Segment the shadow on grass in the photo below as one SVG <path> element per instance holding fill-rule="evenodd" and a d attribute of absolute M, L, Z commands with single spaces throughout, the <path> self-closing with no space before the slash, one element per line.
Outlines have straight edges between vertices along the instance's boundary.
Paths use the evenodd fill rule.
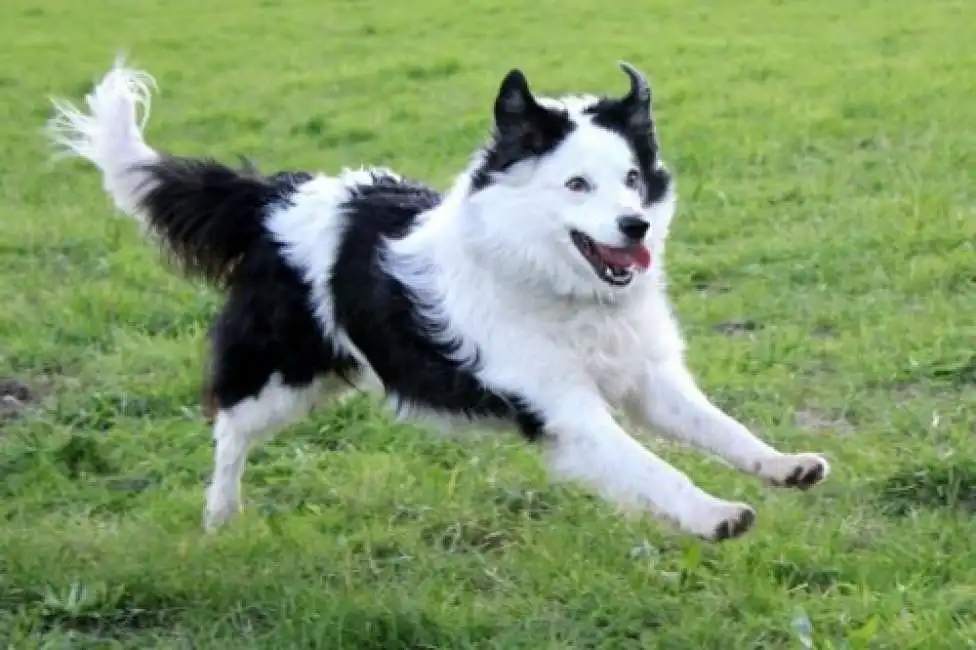
<path fill-rule="evenodd" d="M 223 611 L 203 611 L 201 602 L 191 594 L 163 594 L 150 583 L 115 587 L 74 583 L 61 589 L 27 590 L 7 589 L 0 601 L 0 619 L 15 620 L 21 638 L 40 639 L 50 636 L 67 636 L 77 643 L 95 644 L 114 641 L 136 642 L 140 639 L 155 639 L 199 637 L 231 644 L 238 640 L 260 647 L 290 647 L 289 636 L 295 632 L 295 625 L 277 607 L 239 603 Z M 347 602 L 320 612 L 322 616 L 301 633 L 314 636 L 320 647 L 345 647 L 361 649 L 418 649 L 467 647 L 490 638 L 499 632 L 495 627 L 477 624 L 449 625 L 418 611 L 359 607 Z"/>
<path fill-rule="evenodd" d="M 906 516 L 919 509 L 936 510 L 954 510 L 969 513 L 976 513 L 976 459 L 947 459 L 946 461 L 908 466 L 884 479 L 878 489 L 878 499 L 882 512 L 889 516 Z"/>
<path fill-rule="evenodd" d="M 50 416 L 55 423 L 85 431 L 106 431 L 114 427 L 121 418 L 144 418 L 195 417 L 200 397 L 196 391 L 187 390 L 170 395 L 152 395 L 145 397 L 129 393 L 96 393 L 82 399 L 58 404 L 51 410 Z"/>

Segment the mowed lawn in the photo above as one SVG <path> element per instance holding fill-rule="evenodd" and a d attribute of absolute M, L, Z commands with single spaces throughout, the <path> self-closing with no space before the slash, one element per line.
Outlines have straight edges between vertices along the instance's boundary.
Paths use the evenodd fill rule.
<path fill-rule="evenodd" d="M 976 5 L 966 0 L 664 2 L 660 0 L 502 2 L 271 0 L 261 2 L 6 0 L 0 18 L 0 377 L 0 648 L 221 648 L 360 648 L 976 649 Z M 202 491 L 210 471 L 212 444 L 198 405 L 204 332 L 220 301 L 216 293 L 172 275 L 130 221 L 116 218 L 95 171 L 77 162 L 51 163 L 42 132 L 52 94 L 80 100 L 122 47 L 160 83 L 147 138 L 174 154 L 251 155 L 261 167 L 324 170 L 380 162 L 444 188 L 486 134 L 497 84 L 509 67 L 521 66 L 538 92 L 623 92 L 627 84 L 615 61 L 625 58 L 647 71 L 655 86 L 659 133 L 683 195 L 668 251 L 672 293 L 689 340 L 689 362 L 714 400 L 784 449 L 824 451 L 835 468 L 826 484 L 807 493 L 771 490 L 709 458 L 649 438 L 648 443 L 716 494 L 754 503 L 760 520 L 746 537 L 720 545 L 700 544 L 653 522 L 623 518 L 579 488 L 549 485 L 538 459 L 514 434 L 462 444 L 391 422 L 365 398 L 320 412 L 253 454 L 245 480 L 248 511 L 218 536 L 201 535 Z"/>

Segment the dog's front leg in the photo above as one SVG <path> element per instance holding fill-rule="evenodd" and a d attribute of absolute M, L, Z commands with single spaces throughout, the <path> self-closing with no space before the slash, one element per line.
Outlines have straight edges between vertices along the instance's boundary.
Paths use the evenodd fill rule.
<path fill-rule="evenodd" d="M 737 536 L 745 532 L 755 520 L 755 511 L 746 504 L 726 501 L 709 494 L 694 484 L 689 477 L 652 453 L 627 434 L 615 420 L 609 408 L 599 396 L 589 391 L 567 391 L 541 412 L 546 434 L 543 443 L 550 469 L 554 474 L 586 484 L 612 503 L 648 511 L 657 518 L 674 522 L 681 530 L 707 540 L 716 541 Z"/>
<path fill-rule="evenodd" d="M 780 452 L 751 433 L 745 426 L 716 407 L 702 392 L 680 359 L 673 359 L 666 362 L 649 362 L 639 395 L 634 401 L 636 415 L 647 422 L 659 433 L 718 455 L 742 471 L 756 475 L 773 485 L 789 487 L 808 488 L 822 481 L 830 471 L 827 461 L 817 454 L 807 453 L 790 454 Z"/>

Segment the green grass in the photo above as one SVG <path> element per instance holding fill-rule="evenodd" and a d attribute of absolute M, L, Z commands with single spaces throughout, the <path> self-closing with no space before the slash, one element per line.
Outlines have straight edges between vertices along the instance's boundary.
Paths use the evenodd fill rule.
<path fill-rule="evenodd" d="M 976 3 L 966 0 L 663 2 L 481 1 L 474 10 L 443 0 L 396 4 L 374 0 L 261 2 L 5 0 L 0 33 L 0 375 L 23 381 L 31 392 L 0 407 L 0 647 L 25 648 L 758 648 L 976 649 L 976 157 Z M 319 413 L 254 454 L 245 480 L 249 511 L 218 536 L 201 535 L 202 488 L 210 469 L 210 438 L 197 406 L 203 333 L 219 302 L 215 293 L 171 275 L 129 221 L 115 218 L 94 171 L 79 163 L 50 164 L 41 132 L 51 94 L 79 99 L 122 46 L 161 86 L 147 137 L 157 146 L 182 154 L 251 155 L 267 170 L 384 163 L 443 187 L 486 134 L 494 92 L 508 67 L 521 66 L 539 91 L 624 91 L 619 57 L 648 70 L 655 85 L 660 134 L 683 197 L 668 250 L 673 296 L 690 342 L 689 362 L 714 400 L 784 449 L 824 451 L 834 463 L 830 480 L 810 493 L 769 490 L 703 456 L 655 441 L 650 444 L 716 494 L 756 504 L 760 522 L 741 540 L 709 547 L 648 521 L 625 520 L 581 490 L 549 485 L 536 457 L 513 436 L 460 444 L 391 423 L 364 400 Z"/>

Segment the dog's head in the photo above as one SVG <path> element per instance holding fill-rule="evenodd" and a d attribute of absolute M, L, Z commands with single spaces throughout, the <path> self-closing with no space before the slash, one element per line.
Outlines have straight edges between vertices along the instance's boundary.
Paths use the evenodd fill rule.
<path fill-rule="evenodd" d="M 623 61 L 620 65 L 630 80 L 630 90 L 621 97 L 566 97 L 559 99 L 535 98 L 522 71 L 511 70 L 502 81 L 494 106 L 495 129 L 492 141 L 480 155 L 471 175 L 469 202 L 474 210 L 476 228 L 471 232 L 481 246 L 510 271 L 524 274 L 526 280 L 541 279 L 559 294 L 601 294 L 624 292 L 647 274 L 661 250 L 675 206 L 671 177 L 660 159 L 651 106 L 650 86 L 642 73 Z"/>

